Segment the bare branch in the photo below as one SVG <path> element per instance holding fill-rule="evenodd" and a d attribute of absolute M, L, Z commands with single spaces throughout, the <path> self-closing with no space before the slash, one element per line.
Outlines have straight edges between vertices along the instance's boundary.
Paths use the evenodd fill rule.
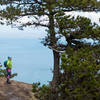
<path fill-rule="evenodd" d="M 25 13 L 21 14 L 19 15 L 21 16 L 27 16 L 34 15 L 38 15 L 38 13 L 32 12 L 31 13 L 27 13 L 23 14 Z M 43 11 L 43 15 L 48 15 L 46 16 L 50 15 L 48 14 L 44 12 Z"/>
<path fill-rule="evenodd" d="M 38 26 L 42 26 L 48 28 L 49 26 L 44 24 L 33 22 L 34 23 L 30 22 L 32 23 L 29 22 L 22 25 L 25 26 L 29 26 L 33 25 Z"/>
<path fill-rule="evenodd" d="M 56 52 L 60 53 L 64 53 L 65 51 L 66 50 L 62 51 L 58 50 L 52 47 L 53 46 L 49 46 L 47 47 L 55 51 Z"/>

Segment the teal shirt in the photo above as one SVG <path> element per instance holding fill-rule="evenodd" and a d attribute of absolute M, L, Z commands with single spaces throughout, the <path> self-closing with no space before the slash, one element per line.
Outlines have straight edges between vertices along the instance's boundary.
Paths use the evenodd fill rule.
<path fill-rule="evenodd" d="M 10 69 L 12 68 L 12 62 L 13 61 L 9 60 L 7 62 L 7 68 L 11 68 Z"/>

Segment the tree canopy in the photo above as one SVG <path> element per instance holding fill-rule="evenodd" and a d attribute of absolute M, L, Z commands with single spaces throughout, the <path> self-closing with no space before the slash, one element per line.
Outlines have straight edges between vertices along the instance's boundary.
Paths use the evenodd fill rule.
<path fill-rule="evenodd" d="M 32 22 L 29 22 L 22 25 L 24 26 L 28 26 L 33 25 L 38 26 L 42 26 L 47 28 L 47 33 L 48 33 L 43 42 L 44 44 L 53 50 L 54 66 L 54 68 L 53 73 L 54 73 L 52 82 L 53 86 L 61 84 L 60 81 L 60 52 L 66 50 L 66 48 L 70 48 L 69 47 L 75 50 L 77 50 L 83 48 L 83 47 L 89 45 L 92 49 L 93 47 L 93 45 L 83 42 L 82 41 L 83 38 L 90 38 L 94 40 L 98 40 L 99 42 L 100 32 L 100 27 L 94 23 L 93 25 L 93 22 L 92 24 L 90 19 L 78 16 L 77 18 L 71 16 L 67 16 L 66 13 L 72 11 L 100 11 L 100 1 L 94 0 L 0 0 L 0 3 L 3 8 L 2 8 L 0 12 L 0 16 L 7 19 L 7 20 L 11 22 L 10 24 L 12 24 L 13 21 L 17 21 L 18 18 L 25 16 L 32 17 L 36 20 L 32 20 Z M 63 38 L 64 36 L 66 44 L 60 43 L 59 42 L 62 36 Z M 42 18 L 44 16 L 48 17 L 47 18 L 43 20 L 40 20 L 41 16 Z M 70 52 L 70 49 L 67 50 Z M 53 89 L 53 91 L 57 91 L 55 90 Z M 46 23 L 43 22 L 46 21 Z M 95 52 L 94 55 L 96 55 Z M 72 54 L 74 53 L 73 51 Z M 95 44 L 95 41 L 94 42 Z"/>

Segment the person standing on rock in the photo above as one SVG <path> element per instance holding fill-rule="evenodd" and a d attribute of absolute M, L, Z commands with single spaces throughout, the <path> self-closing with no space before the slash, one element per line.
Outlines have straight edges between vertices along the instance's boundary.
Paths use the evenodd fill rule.
<path fill-rule="evenodd" d="M 10 84 L 11 83 L 10 80 L 11 75 L 12 63 L 12 58 L 10 57 L 8 57 L 6 69 L 7 73 L 7 83 Z"/>

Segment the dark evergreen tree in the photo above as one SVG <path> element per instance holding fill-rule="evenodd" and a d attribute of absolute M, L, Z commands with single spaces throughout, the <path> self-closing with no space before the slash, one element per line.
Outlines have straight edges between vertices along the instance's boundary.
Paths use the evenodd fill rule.
<path fill-rule="evenodd" d="M 69 47 L 70 52 L 69 53 L 66 49 L 66 53 L 62 55 L 62 70 L 63 70 L 62 74 L 61 83 L 59 88 L 59 92 L 60 96 L 59 95 L 59 100 L 99 100 L 100 98 L 100 94 L 99 96 L 100 90 L 100 81 L 99 76 L 100 78 L 100 72 L 98 72 L 100 69 L 100 56 L 98 56 L 100 51 L 100 47 L 98 46 L 90 47 L 88 44 L 87 46 L 80 48 L 82 49 L 74 50 L 74 49 Z M 96 56 L 93 55 L 96 54 Z"/>
<path fill-rule="evenodd" d="M 76 19 L 69 16 L 65 16 L 65 12 L 74 11 L 100 11 L 100 2 L 96 0 L 0 0 L 1 5 L 6 5 L 3 10 L 0 11 L 0 16 L 4 17 L 8 20 L 10 24 L 21 16 L 21 17 L 24 16 L 34 17 L 36 21 L 29 22 L 25 24 L 22 25 L 24 26 L 28 26 L 33 25 L 46 27 L 48 29 L 48 33 L 47 37 L 45 37 L 44 45 L 47 46 L 53 50 L 54 66 L 53 74 L 53 78 L 52 83 L 54 87 L 59 85 L 60 83 L 59 78 L 60 80 L 60 52 L 66 49 L 68 46 L 73 47 L 76 49 L 79 48 L 86 44 L 82 43 L 80 40 L 76 40 L 79 39 L 86 38 L 99 39 L 99 28 L 96 24 L 92 25 L 90 20 L 86 18 L 81 17 L 77 17 Z M 62 35 L 63 36 L 66 38 L 67 43 L 66 45 L 59 43 L 58 42 Z M 43 23 L 46 20 L 42 20 L 42 22 L 41 22 L 40 18 L 44 16 L 45 14 L 48 18 L 48 23 L 46 24 Z"/>

